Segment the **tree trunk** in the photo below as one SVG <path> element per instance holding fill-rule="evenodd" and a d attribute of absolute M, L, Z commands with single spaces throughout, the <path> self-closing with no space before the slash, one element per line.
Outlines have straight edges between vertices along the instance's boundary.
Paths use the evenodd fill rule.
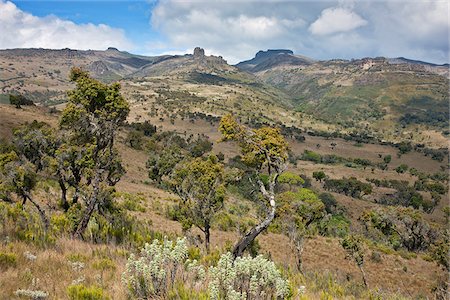
<path fill-rule="evenodd" d="M 66 213 L 69 208 L 69 204 L 67 201 L 67 188 L 64 182 L 60 177 L 58 180 L 58 181 L 61 191 L 61 205 L 64 210 Z"/>
<path fill-rule="evenodd" d="M 242 256 L 244 251 L 257 236 L 268 227 L 273 220 L 275 216 L 276 209 L 275 196 L 275 185 L 278 175 L 276 173 L 273 177 L 269 175 L 270 180 L 269 185 L 269 193 L 266 189 L 264 185 L 261 180 L 258 180 L 258 185 L 259 183 L 261 193 L 266 197 L 269 201 L 270 206 L 268 214 L 264 220 L 259 224 L 250 230 L 235 246 L 233 250 L 233 254 L 234 258 Z M 269 173 L 270 175 L 270 168 Z"/>
<path fill-rule="evenodd" d="M 268 227 L 274 218 L 275 216 L 275 207 L 272 207 L 269 213 L 263 222 L 262 222 L 251 230 L 236 244 L 234 248 L 233 253 L 234 258 L 236 258 L 242 255 L 245 250 L 256 237 L 264 230 Z"/>
<path fill-rule="evenodd" d="M 236 244 L 234 248 L 233 253 L 234 258 L 236 258 L 242 255 L 245 250 L 256 237 L 264 230 L 268 227 L 274 218 L 275 216 L 275 202 L 273 199 L 271 202 L 271 207 L 269 212 L 265 219 L 259 224 L 252 229 Z"/>
<path fill-rule="evenodd" d="M 295 245 L 297 260 L 296 265 L 297 263 L 297 268 L 300 273 L 303 274 L 303 264 L 302 255 L 304 247 L 303 248 L 304 243 L 304 239 L 303 236 L 299 238 L 295 241 Z"/>
<path fill-rule="evenodd" d="M 362 265 L 358 265 L 359 268 L 362 275 L 363 281 L 365 287 L 368 288 L 368 286 L 366 276 L 364 271 Z"/>
<path fill-rule="evenodd" d="M 79 188 L 77 185 L 75 188 L 75 191 L 72 198 L 72 205 L 77 203 L 78 202 L 79 194 Z"/>
<path fill-rule="evenodd" d="M 24 196 L 35 206 L 38 211 L 41 218 L 43 222 L 45 230 L 46 231 L 48 230 L 50 223 L 48 218 L 46 214 L 44 209 L 42 209 L 38 203 L 34 201 L 29 193 L 26 193 Z"/>
<path fill-rule="evenodd" d="M 209 223 L 206 223 L 205 226 L 205 232 L 204 230 L 205 238 L 205 245 L 206 251 L 209 255 L 210 249 L 210 227 Z"/>
<path fill-rule="evenodd" d="M 73 235 L 74 237 L 81 238 L 83 234 L 86 229 L 92 215 L 95 209 L 96 205 L 98 201 L 98 197 L 100 186 L 100 171 L 98 170 L 95 177 L 93 185 L 94 185 L 93 192 L 87 208 L 84 214 Z"/>

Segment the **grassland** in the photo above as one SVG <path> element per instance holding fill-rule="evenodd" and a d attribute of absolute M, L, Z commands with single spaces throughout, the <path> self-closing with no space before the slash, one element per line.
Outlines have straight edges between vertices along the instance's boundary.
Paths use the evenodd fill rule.
<path fill-rule="evenodd" d="M 122 245 L 100 245 L 64 238 L 57 239 L 54 245 L 43 247 L 17 241 L 8 242 L 4 240 L 0 248 L 0 253 L 14 253 L 17 259 L 15 265 L 2 270 L 0 281 L 0 298 L 11 298 L 17 289 L 42 289 L 48 291 L 51 299 L 67 299 L 67 285 L 82 279 L 86 285 L 101 286 L 111 299 L 125 299 L 126 291 L 120 280 L 129 252 L 134 250 Z M 291 171 L 311 176 L 313 171 L 322 170 L 332 178 L 337 178 L 354 176 L 360 179 L 371 178 L 400 179 L 413 183 L 415 179 L 411 174 L 399 174 L 393 170 L 398 165 L 405 164 L 427 173 L 439 172 L 449 161 L 439 162 L 414 151 L 397 158 L 397 149 L 389 146 L 366 144 L 355 146 L 354 142 L 337 139 L 328 139 L 307 135 L 304 143 L 290 141 L 290 147 L 294 154 L 300 155 L 306 148 L 321 154 L 333 154 L 346 157 L 365 158 L 374 161 L 380 160 L 379 154 L 393 156 L 388 171 L 365 169 L 361 167 L 351 168 L 344 165 L 328 165 L 302 161 L 289 167 Z M 393 298 L 400 294 L 407 298 L 429 297 L 437 279 L 445 275 L 443 271 L 423 253 L 397 251 L 369 242 L 366 247 L 366 271 L 373 294 L 384 295 L 383 299 Z M 338 238 L 330 237 L 311 236 L 306 241 L 304 252 L 304 274 L 290 278 L 300 285 L 307 285 L 307 299 L 323 299 L 329 297 L 340 299 L 370 298 L 361 285 L 360 275 L 354 263 L 346 259 L 344 250 L 340 247 Z M 132 149 L 124 143 L 127 132 L 122 132 L 118 138 L 120 151 L 127 173 L 117 187 L 118 192 L 137 200 L 141 209 L 130 209 L 129 213 L 137 220 L 150 221 L 150 230 L 171 236 L 182 235 L 181 224 L 168 218 L 165 212 L 176 200 L 176 196 L 158 188 L 149 182 L 145 165 L 148 155 L 145 151 Z M 134 104 L 129 121 L 150 120 L 160 130 L 174 130 L 183 134 L 205 134 L 214 142 L 213 151 L 224 153 L 227 159 L 239 153 L 237 147 L 231 143 L 218 143 L 217 123 L 196 119 L 192 121 L 175 117 L 173 121 L 156 115 L 152 117 L 147 114 L 137 118 L 144 106 Z M 0 119 L 9 121 L 0 123 L 0 134 L 4 139 L 11 139 L 11 129 L 35 119 L 56 125 L 58 115 L 49 113 L 47 109 L 38 107 L 18 109 L 8 105 L 0 105 Z M 269 256 L 280 266 L 286 269 L 293 269 L 295 265 L 293 250 L 286 235 L 269 232 L 257 238 L 261 248 L 260 252 Z M 389 190 L 374 187 L 374 194 L 359 200 L 341 194 L 333 193 L 339 204 L 345 208 L 354 228 L 358 229 L 358 219 L 363 211 L 379 206 L 373 200 Z M 219 229 L 219 224 L 214 224 L 212 234 L 213 253 L 221 251 L 233 244 L 239 236 L 237 231 L 224 231 Z M 56 206 L 57 191 L 51 185 L 44 188 L 39 193 L 41 202 L 47 201 L 48 209 Z M 444 200 L 432 214 L 424 214 L 426 219 L 442 226 L 446 223 L 441 208 L 447 205 Z M 230 192 L 229 204 L 240 203 L 251 207 L 251 203 Z M 324 191 L 321 182 L 312 181 L 313 188 L 319 193 Z M 370 260 L 374 252 L 380 255 L 380 259 Z M 35 255 L 36 259 L 30 259 L 28 253 Z M 200 233 L 193 230 L 192 237 Z M 248 215 L 256 215 L 252 209 Z M 121 197 L 119 201 L 125 201 L 126 197 Z M 331 148 L 333 141 L 337 146 Z"/>

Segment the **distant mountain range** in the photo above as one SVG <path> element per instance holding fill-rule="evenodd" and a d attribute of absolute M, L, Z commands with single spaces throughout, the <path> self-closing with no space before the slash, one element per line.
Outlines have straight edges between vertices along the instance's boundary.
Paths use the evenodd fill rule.
<path fill-rule="evenodd" d="M 375 132 L 383 133 L 388 132 L 394 137 L 398 131 L 413 130 L 418 126 L 430 127 L 440 131 L 448 127 L 449 79 L 449 64 L 440 65 L 403 58 L 386 58 L 382 57 L 347 60 L 338 59 L 328 60 L 318 60 L 294 54 L 291 50 L 282 49 L 259 51 L 254 58 L 239 63 L 234 66 L 228 64 L 222 57 L 206 56 L 203 49 L 196 48 L 193 54 L 177 55 L 147 56 L 136 55 L 113 48 L 104 51 L 63 49 L 59 50 L 37 49 L 18 49 L 0 50 L 0 90 L 2 94 L 19 93 L 27 95 L 34 101 L 49 104 L 59 103 L 65 99 L 65 91 L 71 87 L 67 75 L 71 67 L 79 66 L 87 70 L 95 77 L 107 82 L 119 80 L 125 85 L 130 95 L 147 92 L 137 88 L 132 82 L 160 82 L 153 89 L 160 92 L 166 89 L 177 89 L 188 93 L 201 95 L 204 99 L 216 99 L 211 103 L 206 100 L 200 105 L 185 108 L 215 114 L 232 111 L 262 117 L 276 122 L 280 117 L 270 114 L 274 109 L 287 120 L 296 121 L 293 111 L 303 113 L 302 118 L 309 116 L 326 123 L 347 128 L 368 128 Z M 174 95 L 175 90 L 171 90 L 167 99 Z M 253 111 L 256 105 L 259 112 Z"/>

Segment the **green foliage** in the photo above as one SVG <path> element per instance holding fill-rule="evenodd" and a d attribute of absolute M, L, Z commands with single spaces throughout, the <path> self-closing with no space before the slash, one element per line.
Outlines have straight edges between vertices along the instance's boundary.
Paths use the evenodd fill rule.
<path fill-rule="evenodd" d="M 321 155 L 315 152 L 308 150 L 304 150 L 304 152 L 301 158 L 302 160 L 311 161 L 316 163 L 320 163 L 322 160 Z"/>
<path fill-rule="evenodd" d="M 183 282 L 177 281 L 174 286 L 169 292 L 167 296 L 167 299 L 172 300 L 208 300 L 210 299 L 209 294 L 205 291 L 197 291 L 190 288 L 187 288 L 185 284 Z"/>
<path fill-rule="evenodd" d="M 206 136 L 198 136 L 197 140 L 193 141 L 189 144 L 189 151 L 192 157 L 199 157 L 212 150 L 212 145 L 213 145 Z"/>
<path fill-rule="evenodd" d="M 404 173 L 408 170 L 408 166 L 406 164 L 402 164 L 398 166 L 395 170 L 397 173 L 402 174 L 400 173 Z"/>
<path fill-rule="evenodd" d="M 141 123 L 131 123 L 131 125 L 130 126 L 135 130 L 139 132 L 142 132 L 144 136 L 150 137 L 154 135 L 155 134 L 157 130 L 155 125 L 152 125 L 149 121 L 145 121 Z"/>
<path fill-rule="evenodd" d="M 289 294 L 288 281 L 284 279 L 274 263 L 266 259 L 261 255 L 254 258 L 248 257 L 238 257 L 233 263 L 233 258 L 231 253 L 222 255 L 216 267 L 211 267 L 208 272 L 209 278 L 209 288 L 211 299 L 252 299 L 275 298 L 283 298 Z"/>
<path fill-rule="evenodd" d="M 392 158 L 392 157 L 391 155 L 387 155 L 383 157 L 383 161 L 387 164 L 389 164 L 391 162 Z"/>
<path fill-rule="evenodd" d="M 419 212 L 411 208 L 393 207 L 388 208 L 372 210 L 364 212 L 360 219 L 363 223 L 368 237 L 373 240 L 382 242 L 396 249 L 403 248 L 412 251 L 426 250 L 437 239 L 438 233 L 422 216 Z"/>
<path fill-rule="evenodd" d="M 126 144 L 127 144 L 132 148 L 136 150 L 142 150 L 144 140 L 144 133 L 140 131 L 134 130 L 130 130 L 127 135 L 127 136 L 125 140 Z"/>
<path fill-rule="evenodd" d="M 9 96 L 9 100 L 11 105 L 15 105 L 16 108 L 21 108 L 22 105 L 26 106 L 30 106 L 34 105 L 33 101 L 28 99 L 24 96 L 19 94 L 19 95 L 10 94 Z"/>
<path fill-rule="evenodd" d="M 397 189 L 397 190 L 394 194 L 382 196 L 377 202 L 381 204 L 395 206 L 399 205 L 407 207 L 410 206 L 416 209 L 423 209 L 426 213 L 431 213 L 439 202 L 440 198 L 438 195 L 434 195 L 433 202 L 427 200 L 418 192 L 414 188 L 407 185 L 407 183 L 397 182 L 393 182 L 393 184 L 388 184 L 391 186 Z"/>
<path fill-rule="evenodd" d="M 364 255 L 363 242 L 361 238 L 361 237 L 353 235 L 348 235 L 348 236 L 341 240 L 341 245 L 346 251 L 348 256 L 352 258 L 356 263 L 358 266 L 362 266 L 364 263 Z"/>
<path fill-rule="evenodd" d="M 106 300 L 110 299 L 104 292 L 102 288 L 100 287 L 94 286 L 86 287 L 86 286 L 82 284 L 78 284 L 76 285 L 71 285 L 67 288 L 67 292 L 69 299 L 74 300 Z"/>
<path fill-rule="evenodd" d="M 145 212 L 146 210 L 143 204 L 145 202 L 146 198 L 140 193 L 136 194 L 120 192 L 116 192 L 114 196 L 118 198 L 120 200 L 122 200 L 121 206 L 125 209 L 130 211 L 134 211 Z"/>
<path fill-rule="evenodd" d="M 304 180 L 298 175 L 291 172 L 283 172 L 278 178 L 278 182 L 281 184 L 288 184 L 290 188 L 290 189 L 294 186 L 300 186 L 304 184 Z"/>
<path fill-rule="evenodd" d="M 430 250 L 431 258 L 439 264 L 442 268 L 448 272 L 450 272 L 450 259 L 449 255 L 450 251 L 450 233 L 448 229 L 446 229 L 439 239 L 430 247 Z"/>
<path fill-rule="evenodd" d="M 337 202 L 334 196 L 330 193 L 325 192 L 320 194 L 319 195 L 319 199 L 323 202 L 325 206 L 325 210 L 329 213 L 333 213 L 332 214 L 336 212 L 337 204 Z"/>
<path fill-rule="evenodd" d="M 399 154 L 405 154 L 413 150 L 413 148 L 411 142 L 402 142 L 396 145 L 399 151 Z"/>
<path fill-rule="evenodd" d="M 172 190 L 180 196 L 182 201 L 179 205 L 183 207 L 181 211 L 184 216 L 183 220 L 201 229 L 205 234 L 205 240 L 207 251 L 209 248 L 209 233 L 213 219 L 218 212 L 222 209 L 225 196 L 225 188 L 223 180 L 224 172 L 223 165 L 219 163 L 216 156 L 212 155 L 207 158 L 198 158 L 180 163 L 173 172 L 170 180 L 168 183 Z"/>
<path fill-rule="evenodd" d="M 286 161 L 288 157 L 287 152 L 288 145 L 278 129 L 269 127 L 262 127 L 258 129 L 249 130 L 238 123 L 237 122 L 232 115 L 226 115 L 221 120 L 219 126 L 219 130 L 222 134 L 224 141 L 231 140 L 238 141 L 243 155 L 242 160 L 248 165 L 259 169 L 266 163 L 273 168 L 279 168 L 276 166 Z"/>
<path fill-rule="evenodd" d="M 340 213 L 339 215 L 332 215 L 327 217 L 320 221 L 319 226 L 318 224 L 320 234 L 327 236 L 344 237 L 349 233 L 350 229 L 350 224 L 351 224 L 350 220 Z"/>
<path fill-rule="evenodd" d="M 11 267 L 16 267 L 17 263 L 17 258 L 16 254 L 12 253 L 8 253 L 0 252 L 0 270 L 5 270 Z"/>
<path fill-rule="evenodd" d="M 39 246 L 42 246 L 53 243 L 54 239 L 49 231 L 46 231 L 42 222 L 41 222 L 38 214 L 32 210 L 25 207 L 20 203 L 9 204 L 11 203 L 0 202 L 0 221 L 0 232 L 14 240 L 19 240 L 33 243 Z"/>
<path fill-rule="evenodd" d="M 181 148 L 175 145 L 173 145 L 163 150 L 157 154 L 151 154 L 148 160 L 146 165 L 149 171 L 149 178 L 156 181 L 160 183 L 163 177 L 169 175 L 175 166 L 184 159 L 184 155 Z"/>
<path fill-rule="evenodd" d="M 364 195 L 368 195 L 372 193 L 372 188 L 371 184 L 362 182 L 358 180 L 354 177 L 347 178 L 335 179 L 325 179 L 324 189 L 335 192 L 344 194 L 355 198 L 359 198 Z"/>
<path fill-rule="evenodd" d="M 313 174 L 313 178 L 320 182 L 324 179 L 326 178 L 326 174 L 322 171 L 314 171 Z"/>

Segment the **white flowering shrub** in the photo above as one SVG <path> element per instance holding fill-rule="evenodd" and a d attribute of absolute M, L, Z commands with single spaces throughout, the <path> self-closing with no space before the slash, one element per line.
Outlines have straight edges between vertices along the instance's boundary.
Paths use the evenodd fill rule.
<path fill-rule="evenodd" d="M 161 242 L 155 240 L 150 244 L 146 244 L 138 258 L 133 255 L 131 255 L 127 262 L 126 269 L 122 276 L 123 283 L 127 286 L 130 296 L 139 299 L 150 299 L 156 296 L 164 297 L 173 286 L 176 278 L 186 280 L 188 275 L 197 279 L 204 279 L 205 273 L 203 267 L 198 265 L 196 261 L 192 261 L 188 260 L 188 249 L 185 238 L 176 240 L 176 244 L 168 240 Z"/>
<path fill-rule="evenodd" d="M 254 258 L 250 257 L 239 257 L 233 262 L 233 258 L 231 253 L 222 255 L 216 267 L 211 267 L 208 272 L 209 278 L 209 289 L 211 299 L 242 300 L 240 299 L 271 299 L 275 298 L 282 299 L 289 293 L 288 281 L 283 278 L 280 272 L 272 261 L 266 259 L 260 255 Z"/>
<path fill-rule="evenodd" d="M 29 298 L 33 300 L 39 300 L 46 299 L 49 295 L 47 292 L 39 290 L 32 290 L 24 289 L 20 289 L 16 291 L 15 290 L 15 295 L 19 297 L 24 297 Z"/>

